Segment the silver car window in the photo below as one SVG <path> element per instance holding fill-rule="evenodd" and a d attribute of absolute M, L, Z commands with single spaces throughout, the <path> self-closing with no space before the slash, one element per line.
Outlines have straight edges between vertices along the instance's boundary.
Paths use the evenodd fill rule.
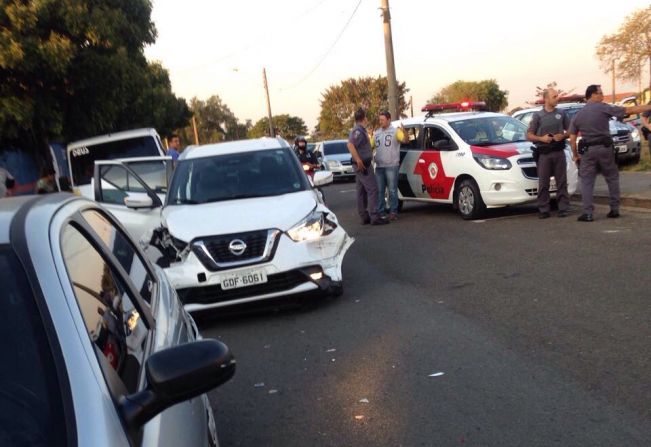
<path fill-rule="evenodd" d="M 93 210 L 87 210 L 82 213 L 83 216 L 95 232 L 111 251 L 118 260 L 123 268 L 129 275 L 132 282 L 142 297 L 146 302 L 151 304 L 152 294 L 156 284 L 143 260 L 127 236 L 114 225 L 103 215 L 99 211 Z"/>
<path fill-rule="evenodd" d="M 95 351 L 104 357 L 104 361 L 100 361 L 100 365 L 109 365 L 119 377 L 129 393 L 136 392 L 144 359 L 148 330 L 132 300 L 126 291 L 123 281 L 116 272 L 104 259 L 79 230 L 69 224 L 63 231 L 61 245 L 64 260 L 75 295 L 91 341 L 96 347 Z M 111 376 L 112 371 L 104 371 L 105 377 Z"/>

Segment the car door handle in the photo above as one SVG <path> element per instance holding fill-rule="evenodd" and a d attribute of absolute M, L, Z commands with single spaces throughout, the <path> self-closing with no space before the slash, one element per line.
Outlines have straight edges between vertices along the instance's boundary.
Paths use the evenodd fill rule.
<path fill-rule="evenodd" d="M 420 164 L 424 164 L 426 163 L 424 159 L 419 159 L 418 162 Z"/>

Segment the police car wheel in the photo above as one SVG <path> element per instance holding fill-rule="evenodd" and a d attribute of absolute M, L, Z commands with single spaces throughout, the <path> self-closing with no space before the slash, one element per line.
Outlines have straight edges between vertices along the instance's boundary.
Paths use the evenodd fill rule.
<path fill-rule="evenodd" d="M 481 197 L 477 184 L 472 179 L 465 179 L 459 185 L 456 194 L 456 206 L 463 219 L 468 220 L 479 218 L 485 210 L 485 205 Z"/>

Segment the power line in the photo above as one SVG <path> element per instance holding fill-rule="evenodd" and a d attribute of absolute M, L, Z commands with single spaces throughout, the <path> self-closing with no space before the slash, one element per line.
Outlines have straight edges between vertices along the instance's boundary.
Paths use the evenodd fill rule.
<path fill-rule="evenodd" d="M 302 83 L 314 73 L 325 60 L 336 45 L 344 33 L 354 17 L 358 9 L 361 4 L 362 0 L 359 0 L 353 11 L 351 15 L 338 35 L 333 43 L 324 54 L 315 66 L 303 77 L 299 81 L 292 85 L 279 89 L 280 91 L 287 90 L 291 89 L 296 87 Z"/>

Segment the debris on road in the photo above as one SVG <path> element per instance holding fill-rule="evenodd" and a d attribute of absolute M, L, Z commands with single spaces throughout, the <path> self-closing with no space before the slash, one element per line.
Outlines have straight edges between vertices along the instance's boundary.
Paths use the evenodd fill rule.
<path fill-rule="evenodd" d="M 437 377 L 442 376 L 446 373 L 442 372 L 435 372 L 437 373 L 433 373 L 428 376 L 429 377 Z"/>
<path fill-rule="evenodd" d="M 274 389 L 272 389 L 268 391 L 268 394 L 274 394 L 278 393 L 278 390 Z"/>
<path fill-rule="evenodd" d="M 369 403 L 369 400 L 367 398 L 363 398 L 359 400 L 359 403 Z"/>
<path fill-rule="evenodd" d="M 362 415 L 356 415 L 355 418 L 357 420 L 363 420 L 364 418 L 364 416 Z"/>
<path fill-rule="evenodd" d="M 254 387 L 257 388 L 261 388 L 265 386 L 264 382 L 262 382 L 254 384 Z"/>
<path fill-rule="evenodd" d="M 331 348 L 331 349 L 326 350 L 327 353 L 334 352 L 337 350 L 335 348 Z"/>

